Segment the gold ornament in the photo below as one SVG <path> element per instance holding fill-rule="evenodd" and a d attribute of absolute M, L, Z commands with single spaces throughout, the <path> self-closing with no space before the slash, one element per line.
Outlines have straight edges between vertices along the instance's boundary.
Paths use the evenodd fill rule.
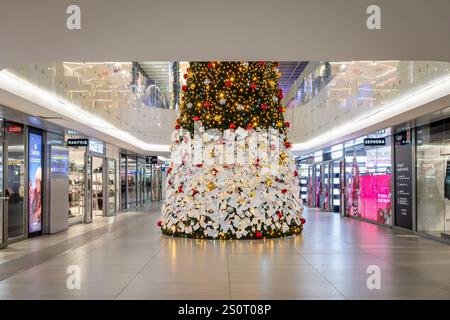
<path fill-rule="evenodd" d="M 214 120 L 218 122 L 221 120 L 221 115 L 215 115 Z"/>
<path fill-rule="evenodd" d="M 210 191 L 214 190 L 216 187 L 214 183 L 213 182 L 209 182 L 207 186 L 209 190 Z"/>
<path fill-rule="evenodd" d="M 282 74 L 281 72 L 277 72 L 276 74 L 277 78 L 279 78 L 283 75 Z"/>
<path fill-rule="evenodd" d="M 280 155 L 280 158 L 283 160 L 285 160 L 287 156 L 286 153 L 282 152 Z"/>
<path fill-rule="evenodd" d="M 278 121 L 276 124 L 277 127 L 281 128 L 283 126 L 283 122 L 282 121 Z"/>
<path fill-rule="evenodd" d="M 266 184 L 269 188 L 272 184 L 274 182 L 270 179 L 269 178 L 266 182 Z"/>
<path fill-rule="evenodd" d="M 275 81 L 271 80 L 270 79 L 269 84 L 272 88 L 273 87 L 275 86 Z"/>
<path fill-rule="evenodd" d="M 196 86 L 195 83 L 193 83 L 190 85 L 190 89 L 194 90 Z"/>

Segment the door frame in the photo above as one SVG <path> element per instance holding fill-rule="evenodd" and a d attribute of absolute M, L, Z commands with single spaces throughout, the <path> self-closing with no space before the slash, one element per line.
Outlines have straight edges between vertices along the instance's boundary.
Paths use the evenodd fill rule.
<path fill-rule="evenodd" d="M 3 171 L 2 182 L 2 187 L 0 190 L 1 195 L 0 200 L 0 206 L 2 206 L 2 225 L 0 225 L 0 228 L 2 228 L 2 237 L 0 240 L 0 249 L 8 247 L 8 237 L 9 239 L 8 232 L 8 201 L 6 201 L 10 198 L 5 196 L 5 185 L 7 170 L 7 165 L 5 165 L 5 159 L 7 162 L 7 155 L 5 151 L 7 148 L 7 142 L 3 138 L 0 142 L 2 149 L 3 147 L 2 158 Z"/>
<path fill-rule="evenodd" d="M 28 214 L 28 198 L 29 194 L 28 185 L 28 153 L 29 143 L 28 138 L 29 133 L 28 126 L 21 123 L 15 121 L 5 120 L 5 128 L 8 123 L 16 124 L 22 127 L 23 133 L 24 153 L 24 170 L 23 174 L 24 182 L 23 209 L 23 235 L 10 239 L 7 231 L 8 238 L 6 239 L 7 245 L 15 243 L 29 238 L 29 229 L 28 225 L 29 221 Z M 8 160 L 9 156 L 8 151 L 8 141 L 7 136 L 5 131 L 4 143 L 4 147 L 7 147 L 4 150 L 4 190 L 7 185 L 8 177 Z M 5 215 L 9 215 L 8 209 L 9 208 L 7 204 Z M 6 223 L 6 229 L 8 230 L 9 225 Z M 7 218 L 7 223 L 9 219 Z"/>
<path fill-rule="evenodd" d="M 85 223 L 90 223 L 93 221 L 92 210 L 92 160 L 90 155 L 86 151 L 85 156 L 85 166 L 84 170 L 85 182 L 85 193 L 84 191 L 85 203 L 84 218 L 83 221 Z"/>
<path fill-rule="evenodd" d="M 118 191 L 117 182 L 117 170 L 118 166 L 117 159 L 111 158 L 106 158 L 105 160 L 106 174 L 104 174 L 104 184 L 106 187 L 107 200 L 106 203 L 107 205 L 105 206 L 105 199 L 103 199 L 103 205 L 104 205 L 106 210 L 105 213 L 106 216 L 112 216 L 116 214 L 118 210 L 117 205 L 117 195 Z M 110 172 L 109 174 L 110 167 L 110 163 L 111 161 L 114 165 L 113 180 L 114 178 L 114 211 L 110 213 L 109 200 L 110 197 L 109 192 L 109 184 Z"/>

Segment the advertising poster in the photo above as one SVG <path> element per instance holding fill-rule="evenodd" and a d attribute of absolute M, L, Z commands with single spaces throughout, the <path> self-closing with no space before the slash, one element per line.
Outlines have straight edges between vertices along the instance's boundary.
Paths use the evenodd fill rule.
<path fill-rule="evenodd" d="M 353 161 L 351 174 L 348 175 L 347 180 L 347 205 L 348 215 L 370 220 L 382 224 L 392 224 L 391 195 L 391 187 L 390 183 L 391 177 L 391 173 L 381 174 L 360 174 L 359 167 L 355 157 Z"/>
<path fill-rule="evenodd" d="M 29 202 L 28 206 L 29 212 L 29 234 L 40 232 L 42 229 L 42 135 L 40 134 L 30 132 L 29 137 L 29 164 L 28 168 L 29 186 Z"/>

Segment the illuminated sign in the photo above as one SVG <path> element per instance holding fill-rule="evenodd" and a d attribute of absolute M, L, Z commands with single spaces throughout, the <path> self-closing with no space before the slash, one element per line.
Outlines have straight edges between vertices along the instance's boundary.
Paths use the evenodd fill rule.
<path fill-rule="evenodd" d="M 40 232 L 42 229 L 42 135 L 40 134 L 29 132 L 28 164 L 29 196 L 28 194 L 29 230 L 29 234 Z"/>
<path fill-rule="evenodd" d="M 364 146 L 384 146 L 386 145 L 386 141 L 385 138 L 365 138 L 364 141 Z"/>
<path fill-rule="evenodd" d="M 67 142 L 67 146 L 85 146 L 85 147 L 89 146 L 89 139 L 82 138 L 80 139 L 68 139 Z"/>
<path fill-rule="evenodd" d="M 104 143 L 100 141 L 94 140 L 90 139 L 92 140 L 89 140 L 89 151 L 95 152 L 96 153 L 103 154 L 104 152 Z"/>

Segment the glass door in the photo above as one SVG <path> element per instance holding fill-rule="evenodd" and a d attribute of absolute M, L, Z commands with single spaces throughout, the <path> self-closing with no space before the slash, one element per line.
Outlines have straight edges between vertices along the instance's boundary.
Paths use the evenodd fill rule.
<path fill-rule="evenodd" d="M 450 155 L 446 155 L 448 156 L 445 156 L 445 161 L 446 169 L 445 167 L 444 190 L 444 197 L 445 201 L 443 223 L 444 221 L 443 229 L 443 233 L 442 231 L 441 236 L 444 238 L 450 238 Z"/>
<path fill-rule="evenodd" d="M 104 216 L 104 200 L 106 200 L 104 196 L 104 189 L 103 166 L 103 158 L 95 157 L 91 157 L 91 161 L 92 165 L 91 167 L 92 179 L 92 186 L 91 190 L 92 200 L 92 213 L 93 217 Z"/>
<path fill-rule="evenodd" d="M 85 213 L 85 218 L 83 222 L 88 223 L 92 222 L 92 158 L 91 156 L 87 156 L 86 163 L 86 170 L 85 177 L 86 175 L 85 200 L 85 206 L 86 204 Z"/>
<path fill-rule="evenodd" d="M 24 132 L 24 128 L 21 124 L 11 123 L 6 123 L 7 152 L 7 169 L 5 173 L 5 196 L 9 197 L 8 202 L 7 220 L 8 238 L 9 241 L 16 241 L 24 239 L 27 235 L 24 197 L 25 195 L 25 153 Z"/>
<path fill-rule="evenodd" d="M 322 179 L 322 185 L 323 189 L 321 199 L 321 207 L 323 211 L 330 211 L 330 162 L 324 162 L 322 166 L 322 170 L 323 174 Z"/>
<path fill-rule="evenodd" d="M 316 164 L 315 167 L 315 184 L 314 188 L 315 194 L 315 199 L 314 203 L 316 208 L 320 208 L 320 201 L 323 189 L 321 178 L 321 164 Z"/>
<path fill-rule="evenodd" d="M 0 141 L 0 248 L 2 248 L 6 247 L 7 242 L 7 238 L 6 219 L 5 212 L 7 212 L 7 209 L 5 208 L 7 204 L 8 197 L 5 197 L 4 192 L 4 187 L 3 189 L 4 183 L 4 169 L 3 171 L 4 165 L 4 143 Z"/>
<path fill-rule="evenodd" d="M 111 159 L 108 159 L 108 215 L 113 215 L 116 211 L 116 194 L 117 190 L 116 189 L 116 161 Z"/>

